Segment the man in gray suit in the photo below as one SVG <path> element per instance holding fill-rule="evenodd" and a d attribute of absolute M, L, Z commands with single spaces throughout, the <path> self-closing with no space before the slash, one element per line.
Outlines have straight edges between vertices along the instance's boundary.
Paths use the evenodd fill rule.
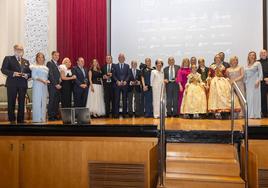
<path fill-rule="evenodd" d="M 167 116 L 169 117 L 173 116 L 174 117 L 178 116 L 178 101 L 179 85 L 175 82 L 176 76 L 177 78 L 177 73 L 180 67 L 177 65 L 175 65 L 175 61 L 174 57 L 170 57 L 169 56 L 168 61 L 169 66 L 165 67 L 164 70 L 164 80 L 166 84 L 166 89 L 167 107 Z"/>

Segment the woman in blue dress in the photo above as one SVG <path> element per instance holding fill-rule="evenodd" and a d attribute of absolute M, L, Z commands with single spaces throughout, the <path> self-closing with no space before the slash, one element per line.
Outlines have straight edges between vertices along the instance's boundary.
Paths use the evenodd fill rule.
<path fill-rule="evenodd" d="M 262 66 L 261 66 L 260 62 L 256 61 L 256 53 L 251 51 L 248 55 L 248 64 L 245 68 L 245 77 L 244 77 L 246 89 L 246 97 L 248 104 L 248 114 L 249 118 L 253 119 L 257 119 L 261 118 L 261 92 L 260 83 L 263 78 Z"/>
<path fill-rule="evenodd" d="M 50 83 L 48 79 L 48 69 L 45 65 L 45 58 L 44 54 L 39 52 L 36 56 L 36 63 L 35 65 L 31 65 L 30 68 L 32 71 L 33 86 L 32 87 L 32 115 L 33 119 L 32 122 L 35 123 L 41 123 L 46 122 L 47 101 L 48 99 L 48 91 L 47 85 Z"/>

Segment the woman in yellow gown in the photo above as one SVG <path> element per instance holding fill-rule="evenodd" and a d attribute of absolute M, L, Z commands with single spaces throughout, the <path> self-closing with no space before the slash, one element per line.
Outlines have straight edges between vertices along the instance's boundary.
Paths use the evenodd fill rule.
<path fill-rule="evenodd" d="M 187 82 L 183 96 L 181 108 L 181 113 L 186 115 L 193 114 L 194 118 L 198 118 L 199 114 L 203 114 L 207 113 L 207 101 L 205 89 L 205 85 L 202 81 L 201 76 L 197 71 L 197 67 L 196 65 L 192 65 L 191 69 L 191 73 L 187 76 Z"/>
<path fill-rule="evenodd" d="M 208 80 L 209 86 L 208 109 L 209 112 L 216 113 L 215 116 L 217 117 L 221 117 L 220 113 L 230 112 L 231 110 L 231 85 L 229 81 L 229 79 L 225 78 L 225 74 L 226 70 L 222 63 L 219 55 L 216 55 L 214 59 L 215 63 L 210 66 L 209 71 L 209 75 Z M 235 95 L 235 111 L 238 112 L 241 110 L 238 99 Z"/>

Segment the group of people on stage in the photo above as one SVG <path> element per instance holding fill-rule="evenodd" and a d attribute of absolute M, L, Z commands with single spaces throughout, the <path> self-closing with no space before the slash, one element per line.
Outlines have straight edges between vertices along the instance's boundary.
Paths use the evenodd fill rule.
<path fill-rule="evenodd" d="M 267 117 L 268 113 L 267 108 L 268 78 L 268 59 L 266 50 L 260 51 L 260 58 L 257 62 L 257 55 L 254 51 L 249 52 L 247 65 L 243 67 L 239 65 L 238 57 L 235 56 L 231 57 L 229 63 L 224 61 L 225 57 L 223 52 L 216 54 L 214 58 L 214 62 L 208 67 L 206 67 L 204 58 L 184 58 L 180 66 L 175 64 L 174 57 L 168 57 L 168 66 L 163 68 L 164 63 L 162 59 L 157 59 L 153 68 L 151 59 L 147 58 L 138 68 L 138 61 L 132 60 L 129 66 L 125 61 L 125 55 L 121 52 L 118 57 L 118 63 L 114 64 L 111 56 L 106 56 L 106 64 L 101 68 L 97 59 L 93 59 L 89 69 L 85 68 L 85 62 L 83 58 L 79 57 L 76 62 L 76 66 L 72 66 L 71 60 L 66 57 L 59 64 L 60 54 L 56 51 L 52 51 L 52 59 L 46 63 L 44 54 L 40 52 L 36 54 L 36 64 L 30 64 L 27 60 L 23 58 L 24 48 L 20 45 L 14 45 L 14 51 L 15 55 L 5 57 L 2 65 L 1 72 L 7 76 L 6 84 L 8 97 L 8 118 L 11 123 L 20 123 L 24 122 L 24 106 L 28 80 L 33 79 L 32 92 L 32 100 L 33 122 L 45 122 L 48 116 L 49 121 L 58 120 L 59 116 L 59 103 L 62 108 L 77 107 L 87 107 L 93 117 L 101 117 L 101 116 L 118 118 L 120 113 L 120 106 L 122 106 L 122 117 L 131 116 L 142 117 L 140 116 L 159 118 L 160 114 L 160 98 L 162 85 L 165 84 L 167 117 L 178 117 L 180 116 L 198 118 L 203 114 L 205 115 L 209 114 L 214 115 L 217 119 L 226 118 L 231 109 L 231 83 L 236 82 L 242 92 L 246 97 L 249 109 L 249 118 L 256 118 Z M 243 116 L 238 98 L 239 97 L 235 96 L 235 110 L 238 116 Z M 18 114 L 16 119 L 15 112 L 15 105 L 18 97 Z"/>

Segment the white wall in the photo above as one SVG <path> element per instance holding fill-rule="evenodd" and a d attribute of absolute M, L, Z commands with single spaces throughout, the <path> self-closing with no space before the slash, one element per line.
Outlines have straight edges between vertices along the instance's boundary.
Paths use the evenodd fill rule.
<path fill-rule="evenodd" d="M 34 64 L 35 54 L 40 51 L 46 54 L 46 58 L 50 60 L 50 52 L 56 49 L 56 0 L 38 0 L 40 1 L 32 0 L 0 0 L 0 21 L 1 25 L 0 34 L 0 67 L 1 67 L 3 59 L 6 55 L 13 55 L 13 45 L 17 43 L 24 45 L 25 51 L 25 56 L 30 62 Z M 4 84 L 5 80 L 5 76 L 0 73 L 0 84 Z"/>
<path fill-rule="evenodd" d="M 13 46 L 15 43 L 19 43 L 24 44 L 24 29 L 25 31 L 24 19 L 25 15 L 24 0 L 1 0 L 0 3 L 0 21 L 1 25 L 0 34 L 0 65 L 1 67 L 4 56 L 8 55 L 13 53 Z M 0 72 L 0 84 L 3 84 L 5 81 L 5 77 Z"/>

